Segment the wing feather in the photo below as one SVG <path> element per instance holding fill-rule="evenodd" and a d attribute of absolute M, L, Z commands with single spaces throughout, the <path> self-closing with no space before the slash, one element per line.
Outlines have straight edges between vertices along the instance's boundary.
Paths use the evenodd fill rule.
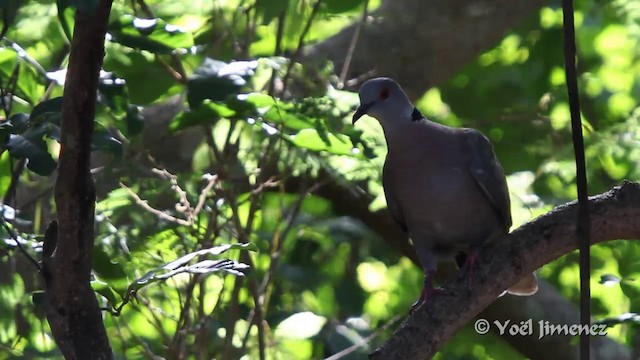
<path fill-rule="evenodd" d="M 491 142 L 479 131 L 472 129 L 465 129 L 467 152 L 470 158 L 469 165 L 469 171 L 473 178 L 476 182 L 501 219 L 507 231 L 512 224 L 509 193 L 507 184 L 503 169 L 498 160 L 494 152 Z"/>

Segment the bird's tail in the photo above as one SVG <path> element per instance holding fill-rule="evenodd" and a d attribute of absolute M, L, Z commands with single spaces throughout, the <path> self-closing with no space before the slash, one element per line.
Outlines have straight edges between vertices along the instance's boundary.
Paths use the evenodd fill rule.
<path fill-rule="evenodd" d="M 514 295 L 521 296 L 528 296 L 532 295 L 536 293 L 538 289 L 538 284 L 537 279 L 534 273 L 532 273 L 527 275 L 522 278 L 516 283 L 507 289 L 507 293 Z"/>

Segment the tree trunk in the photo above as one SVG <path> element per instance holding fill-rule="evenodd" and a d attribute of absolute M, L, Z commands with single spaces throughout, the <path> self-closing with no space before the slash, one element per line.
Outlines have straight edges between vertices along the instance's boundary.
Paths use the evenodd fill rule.
<path fill-rule="evenodd" d="M 96 296 L 90 285 L 92 264 L 91 258 L 94 239 L 94 218 L 95 192 L 90 170 L 90 157 L 98 79 L 104 55 L 104 42 L 112 0 L 102 0 L 91 10 L 84 10 L 85 5 L 76 11 L 75 26 L 62 104 L 61 139 L 61 148 L 55 192 L 58 220 L 51 223 L 45 235 L 43 258 L 43 273 L 46 301 L 46 314 L 55 340 L 66 359 L 112 359 L 113 357 Z"/>

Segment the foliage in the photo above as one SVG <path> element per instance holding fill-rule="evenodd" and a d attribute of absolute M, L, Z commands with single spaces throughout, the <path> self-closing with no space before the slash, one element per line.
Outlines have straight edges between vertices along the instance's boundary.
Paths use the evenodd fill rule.
<path fill-rule="evenodd" d="M 338 200 L 311 194 L 331 179 L 371 198 L 371 211 L 385 207 L 379 179 L 385 144 L 379 126 L 365 120 L 355 130 L 348 119 L 357 98 L 353 93 L 336 89 L 331 67 L 295 64 L 283 54 L 295 54 L 301 41 L 323 40 L 359 17 L 364 1 L 293 1 L 155 1 L 114 2 L 100 84 L 93 142 L 98 196 L 93 286 L 103 307 L 106 326 L 115 353 L 124 359 L 160 356 L 179 358 L 257 358 L 263 350 L 268 358 L 323 358 L 375 335 L 373 340 L 349 356 L 361 359 L 392 330 L 376 331 L 409 308 L 421 286 L 421 273 L 412 263 L 394 252 L 359 220 L 337 211 Z M 0 43 L 0 194 L 3 198 L 0 257 L 0 358 L 58 356 L 41 308 L 41 285 L 17 245 L 36 258 L 40 257 L 42 232 L 55 213 L 52 184 L 59 150 L 61 99 L 77 1 L 0 2 L 7 33 Z M 417 103 L 431 119 L 451 125 L 477 127 L 490 137 L 509 176 L 515 223 L 522 223 L 576 196 L 561 52 L 561 13 L 559 7 L 546 7 L 442 86 L 430 90 Z M 599 192 L 626 178 L 640 178 L 639 88 L 637 2 L 625 0 L 609 3 L 587 0 L 578 2 L 578 36 L 583 110 L 591 191 Z M 594 316 L 611 325 L 610 335 L 629 345 L 635 339 L 638 308 L 638 245 L 627 241 L 593 247 L 594 280 L 603 275 L 602 285 L 593 280 Z M 467 328 L 453 339 L 439 357 L 513 358 L 519 355 L 503 343 L 484 340 Z M 577 258 L 573 253 L 542 268 L 539 272 L 573 302 L 578 300 Z M 475 343 L 469 353 L 456 344 Z"/>

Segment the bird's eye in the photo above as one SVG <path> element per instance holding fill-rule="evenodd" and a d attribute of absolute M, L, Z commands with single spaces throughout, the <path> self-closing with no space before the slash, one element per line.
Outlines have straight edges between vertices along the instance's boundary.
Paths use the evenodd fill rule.
<path fill-rule="evenodd" d="M 384 100 L 388 98 L 389 96 L 389 89 L 385 87 L 386 88 L 382 88 L 379 94 L 379 98 L 382 100 Z"/>

